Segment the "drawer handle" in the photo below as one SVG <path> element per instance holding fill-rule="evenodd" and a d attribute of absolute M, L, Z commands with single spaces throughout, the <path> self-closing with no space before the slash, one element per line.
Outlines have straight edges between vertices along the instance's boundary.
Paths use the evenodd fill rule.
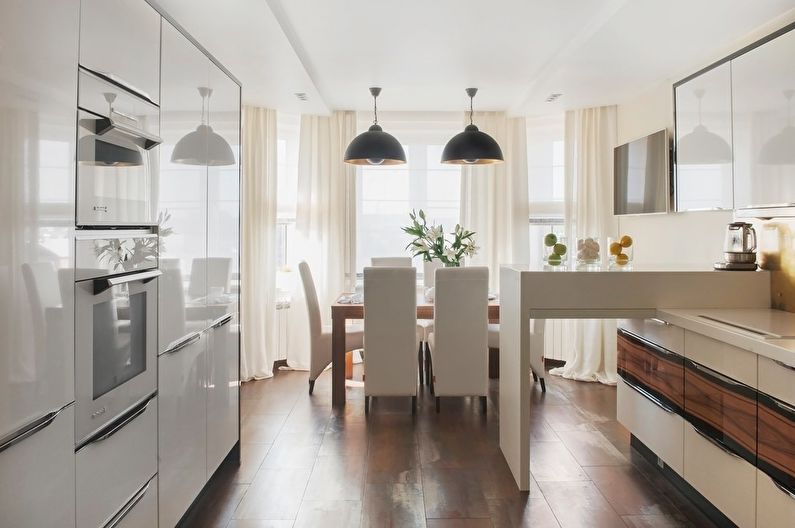
<path fill-rule="evenodd" d="M 663 402 L 642 388 L 628 381 L 622 377 L 622 380 L 626 385 L 634 390 L 650 401 L 652 403 L 664 411 L 670 414 L 677 414 L 677 412 L 673 409 L 664 404 Z"/>
<path fill-rule="evenodd" d="M 232 320 L 233 316 L 233 314 L 226 314 L 212 323 L 210 327 L 212 329 L 216 329 L 221 327 L 228 323 Z"/>
<path fill-rule="evenodd" d="M 732 451 L 721 442 L 718 440 L 713 438 L 707 434 L 698 429 L 695 425 L 691 424 L 691 426 L 695 432 L 710 443 L 724 452 L 729 455 L 735 458 L 742 459 L 742 457 Z"/>
<path fill-rule="evenodd" d="M 672 324 L 659 318 L 654 317 L 656 318 L 649 318 L 648 320 L 667 327 L 673 326 Z"/>
<path fill-rule="evenodd" d="M 104 528 L 115 528 L 143 498 L 149 489 L 151 483 L 151 479 L 133 496 L 117 515 L 112 518 L 105 526 Z"/>
<path fill-rule="evenodd" d="M 775 405 L 781 409 L 791 414 L 795 414 L 795 407 L 792 406 L 775 398 L 771 397 L 770 398 L 770 399 L 774 405 Z"/>
<path fill-rule="evenodd" d="M 178 342 L 165 351 L 162 355 L 167 355 L 175 353 L 184 348 L 192 344 L 201 339 L 201 332 L 196 332 Z"/>
<path fill-rule="evenodd" d="M 709 376 L 713 377 L 722 381 L 730 385 L 740 387 L 748 387 L 744 384 L 726 376 L 714 370 L 707 367 L 701 365 L 691 360 L 687 360 L 690 365 L 695 369 Z"/>
<path fill-rule="evenodd" d="M 121 417 L 119 421 L 114 424 L 112 423 L 109 429 L 105 431 L 100 431 L 96 436 L 91 437 L 80 445 L 77 450 L 81 449 L 87 445 L 101 442 L 108 439 L 142 415 L 144 414 L 147 409 L 149 404 L 158 393 L 154 392 L 143 402 Z"/>
<path fill-rule="evenodd" d="M 60 413 L 64 410 L 66 406 L 62 408 L 49 412 L 42 416 L 21 427 L 4 438 L 0 440 L 0 452 L 2 452 L 51 425 Z"/>
<path fill-rule="evenodd" d="M 781 361 L 777 360 L 773 360 L 776 364 L 786 369 L 795 371 L 795 366 L 792 366 L 785 363 Z"/>
<path fill-rule="evenodd" d="M 768 476 L 777 488 L 782 492 L 792 499 L 795 500 L 795 493 L 787 488 L 787 487 L 780 483 L 772 477 Z"/>
<path fill-rule="evenodd" d="M 666 349 L 652 342 L 647 339 L 632 332 L 628 331 L 624 329 L 620 329 L 619 332 L 631 337 L 642 343 L 645 346 L 655 351 L 662 355 L 671 356 L 682 357 L 674 352 Z"/>

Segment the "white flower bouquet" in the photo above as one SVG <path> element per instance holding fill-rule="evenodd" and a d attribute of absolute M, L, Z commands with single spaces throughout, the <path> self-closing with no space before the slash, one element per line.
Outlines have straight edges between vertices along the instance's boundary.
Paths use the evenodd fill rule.
<path fill-rule="evenodd" d="M 429 262 L 435 259 L 439 260 L 447 267 L 459 267 L 464 257 L 470 257 L 475 255 L 479 249 L 474 242 L 474 232 L 466 230 L 457 224 L 454 231 L 445 236 L 443 226 L 434 224 L 428 225 L 426 216 L 423 210 L 419 210 L 419 212 L 413 211 L 409 214 L 412 224 L 402 228 L 404 232 L 415 238 L 405 247 L 411 251 L 413 256 L 421 256 L 423 260 Z"/>

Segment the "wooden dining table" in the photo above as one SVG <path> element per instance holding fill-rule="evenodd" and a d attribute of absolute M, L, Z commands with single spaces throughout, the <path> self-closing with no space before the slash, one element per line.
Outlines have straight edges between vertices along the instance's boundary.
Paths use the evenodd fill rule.
<path fill-rule="evenodd" d="M 337 297 L 337 301 L 331 306 L 332 320 L 332 405 L 338 407 L 344 406 L 346 401 L 345 382 L 345 329 L 348 320 L 360 320 L 365 319 L 364 306 L 361 302 L 357 303 L 340 303 L 339 299 L 352 295 L 344 293 Z M 434 304 L 426 299 L 422 292 L 417 293 L 417 319 L 430 320 L 434 319 Z M 499 302 L 496 298 L 488 302 L 488 318 L 490 322 L 499 322 L 500 307 Z"/>

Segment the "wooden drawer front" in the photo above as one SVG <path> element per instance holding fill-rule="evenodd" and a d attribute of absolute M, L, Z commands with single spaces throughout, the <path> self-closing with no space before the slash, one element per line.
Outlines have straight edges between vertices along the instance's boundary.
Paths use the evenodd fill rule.
<path fill-rule="evenodd" d="M 684 355 L 684 329 L 671 324 L 659 319 L 625 319 L 618 322 L 618 327 L 654 343 L 666 349 L 681 355 Z"/>
<path fill-rule="evenodd" d="M 631 333 L 624 330 L 619 330 L 617 339 L 618 347 L 618 372 L 630 385 L 647 392 L 662 403 L 664 407 L 681 414 L 683 410 L 684 400 L 684 358 L 674 353 Z"/>
<path fill-rule="evenodd" d="M 685 360 L 684 409 L 685 418 L 703 434 L 752 464 L 756 465 L 757 397 L 754 389 L 713 370 L 689 360 Z"/>
<path fill-rule="evenodd" d="M 757 388 L 757 354 L 693 332 L 685 331 L 685 357 L 714 370 L 720 372 L 753 388 Z"/>
<path fill-rule="evenodd" d="M 758 377 L 759 391 L 770 395 L 790 405 L 795 406 L 795 365 L 790 365 L 778 362 L 768 358 L 760 356 L 758 359 Z M 792 362 L 795 364 L 795 357 Z"/>
<path fill-rule="evenodd" d="M 782 486 L 795 495 L 795 407 L 763 393 L 758 394 L 758 433 L 757 466 Z"/>
<path fill-rule="evenodd" d="M 689 424 L 684 425 L 684 479 L 725 515 L 741 528 L 753 528 L 756 524 L 756 468 L 742 459 L 728 452 L 700 434 Z"/>
<path fill-rule="evenodd" d="M 788 527 L 795 526 L 795 495 L 786 490 L 782 489 L 766 474 L 758 470 L 757 475 L 757 509 L 756 524 L 757 528 L 776 527 Z"/>
<path fill-rule="evenodd" d="M 640 440 L 678 474 L 683 476 L 683 434 L 685 423 L 681 416 L 664 409 L 635 390 L 624 381 L 620 381 L 617 386 L 617 418 L 630 432 Z"/>

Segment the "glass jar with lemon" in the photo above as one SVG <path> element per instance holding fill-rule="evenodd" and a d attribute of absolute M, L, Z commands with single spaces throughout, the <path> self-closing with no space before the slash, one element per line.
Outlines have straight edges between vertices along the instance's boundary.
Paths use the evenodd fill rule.
<path fill-rule="evenodd" d="M 608 247 L 610 258 L 610 270 L 628 270 L 632 268 L 634 242 L 631 236 L 627 235 L 623 235 L 617 238 L 608 238 Z"/>
<path fill-rule="evenodd" d="M 560 270 L 565 269 L 568 258 L 568 248 L 564 237 L 551 232 L 544 236 L 544 263 L 545 269 L 554 270 Z"/>

